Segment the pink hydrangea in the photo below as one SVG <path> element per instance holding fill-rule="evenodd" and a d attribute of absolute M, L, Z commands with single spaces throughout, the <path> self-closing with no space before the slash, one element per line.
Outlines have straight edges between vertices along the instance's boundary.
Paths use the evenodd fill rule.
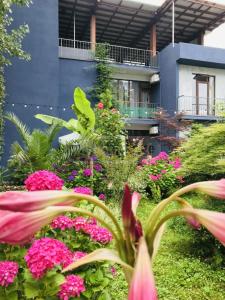
<path fill-rule="evenodd" d="M 84 279 L 79 276 L 75 275 L 70 275 L 66 276 L 66 281 L 60 286 L 60 290 L 58 294 L 59 298 L 62 300 L 68 300 L 71 298 L 80 297 L 80 294 L 85 291 Z"/>
<path fill-rule="evenodd" d="M 34 278 L 40 278 L 44 276 L 47 271 L 53 269 L 55 266 L 60 265 L 63 267 L 69 266 L 68 265 L 73 262 L 73 253 L 68 249 L 64 243 L 55 239 L 49 238 L 42 238 L 35 241 L 30 248 L 25 256 L 25 260 L 30 271 Z"/>
<path fill-rule="evenodd" d="M 163 169 L 165 170 L 161 170 L 162 175 L 163 174 L 166 174 L 167 172 L 167 170 Z"/>
<path fill-rule="evenodd" d="M 105 194 L 101 193 L 98 197 L 99 199 L 104 201 L 106 198 Z"/>
<path fill-rule="evenodd" d="M 73 219 L 73 224 L 76 231 L 79 231 L 84 230 L 87 224 L 87 219 L 83 217 L 75 217 L 77 218 Z"/>
<path fill-rule="evenodd" d="M 148 165 L 149 164 L 149 160 L 147 159 L 142 159 L 141 164 L 144 165 Z"/>
<path fill-rule="evenodd" d="M 14 282 L 14 280 L 18 272 L 18 265 L 16 262 L 8 261 L 3 261 L 1 262 L 0 263 L 0 286 L 5 287 L 6 287 Z"/>
<path fill-rule="evenodd" d="M 107 244 L 112 240 L 112 236 L 111 231 L 110 233 L 108 229 L 95 225 L 87 224 L 84 230 L 87 234 L 89 234 L 91 239 L 94 241 L 98 242 L 102 244 Z"/>
<path fill-rule="evenodd" d="M 75 187 L 74 190 L 75 193 L 78 193 L 87 195 L 91 195 L 93 194 L 93 190 L 91 188 L 87 187 L 86 187 L 78 186 L 80 187 Z"/>
<path fill-rule="evenodd" d="M 174 161 L 170 161 L 170 166 L 171 164 L 174 168 L 175 169 L 179 169 L 181 166 L 181 160 L 178 158 L 177 157 Z"/>
<path fill-rule="evenodd" d="M 78 251 L 77 251 L 73 253 L 73 261 L 76 261 L 82 258 L 88 254 L 86 252 Z"/>
<path fill-rule="evenodd" d="M 53 229 L 59 229 L 63 230 L 72 228 L 74 224 L 73 220 L 66 216 L 59 216 L 57 217 L 52 221 L 51 226 Z"/>
<path fill-rule="evenodd" d="M 167 153 L 163 151 L 161 152 L 156 156 L 158 160 L 168 160 L 169 157 Z"/>
<path fill-rule="evenodd" d="M 154 175 L 150 174 L 149 177 L 152 181 L 156 181 L 160 179 L 162 175 L 161 174 L 157 175 Z"/>
<path fill-rule="evenodd" d="M 83 170 L 83 175 L 87 177 L 93 176 L 92 175 L 92 170 L 90 169 L 87 169 Z"/>
<path fill-rule="evenodd" d="M 28 191 L 32 191 L 49 190 L 62 190 L 63 185 L 64 183 L 62 179 L 58 177 L 55 173 L 45 170 L 40 170 L 42 171 L 37 171 L 28 176 L 24 183 Z"/>

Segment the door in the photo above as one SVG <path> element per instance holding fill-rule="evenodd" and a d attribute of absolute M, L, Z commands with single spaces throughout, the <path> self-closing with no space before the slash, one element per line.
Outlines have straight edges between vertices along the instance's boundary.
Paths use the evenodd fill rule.
<path fill-rule="evenodd" d="M 209 77 L 207 76 L 199 76 L 199 77 L 196 81 L 196 96 L 195 113 L 197 115 L 203 115 L 201 116 L 209 115 Z"/>

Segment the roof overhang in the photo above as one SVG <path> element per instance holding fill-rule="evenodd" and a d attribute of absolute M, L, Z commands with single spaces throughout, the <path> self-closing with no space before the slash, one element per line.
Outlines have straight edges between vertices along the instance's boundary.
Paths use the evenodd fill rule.
<path fill-rule="evenodd" d="M 92 14 L 96 15 L 97 23 L 97 42 L 108 42 L 112 44 L 146 49 L 149 48 L 150 40 L 150 36 L 149 32 L 152 25 L 156 24 L 157 30 L 157 47 L 159 51 L 171 42 L 172 28 L 172 0 L 166 0 L 160 8 L 150 5 L 128 0 L 59 0 L 59 35 L 63 38 L 73 39 L 74 23 L 74 13 L 76 20 L 76 39 L 88 41 L 90 33 L 90 19 Z M 174 0 L 175 4 L 175 42 L 190 42 L 199 36 L 202 32 L 211 31 L 221 24 L 225 22 L 225 6 L 211 2 L 202 0 Z"/>

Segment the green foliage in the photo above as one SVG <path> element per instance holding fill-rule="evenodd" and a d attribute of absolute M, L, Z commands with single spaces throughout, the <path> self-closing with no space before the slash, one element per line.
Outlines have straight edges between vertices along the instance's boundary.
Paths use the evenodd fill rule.
<path fill-rule="evenodd" d="M 135 147 L 129 147 L 125 156 L 121 157 L 116 155 L 108 155 L 103 151 L 99 149 L 96 153 L 105 170 L 106 178 L 105 180 L 109 190 L 109 192 L 114 199 L 118 200 L 122 198 L 122 196 L 124 185 L 134 173 L 135 173 L 138 161 L 142 154 L 142 144 L 141 142 Z"/>
<path fill-rule="evenodd" d="M 78 87 L 74 91 L 74 104 L 72 105 L 72 109 L 76 115 L 77 116 L 77 120 L 75 119 L 71 119 L 68 121 L 55 117 L 47 115 L 39 114 L 38 113 L 35 117 L 50 125 L 55 124 L 56 124 L 61 127 L 64 127 L 69 130 L 73 132 L 76 132 L 83 136 L 91 134 L 93 132 L 95 125 L 95 114 L 91 107 L 90 101 L 86 98 L 86 95 L 82 89 Z"/>
<path fill-rule="evenodd" d="M 225 146 L 224 142 L 225 136 L 225 123 L 216 123 L 202 128 L 198 128 L 197 132 L 194 132 L 188 140 L 182 144 L 179 150 L 181 154 L 182 159 L 182 163 L 181 174 L 189 181 L 196 181 L 205 180 L 211 178 L 219 178 L 223 177 L 225 173 L 224 169 L 225 165 Z"/>
<path fill-rule="evenodd" d="M 111 155 L 117 155 L 122 156 L 124 152 L 125 137 L 126 133 L 125 128 L 125 124 L 123 118 L 123 117 L 120 113 L 120 112 L 115 109 L 100 109 L 96 108 L 96 132 L 101 138 L 99 142 L 100 147 L 108 154 Z"/>
<path fill-rule="evenodd" d="M 45 169 L 49 169 L 50 167 L 51 156 L 53 151 L 52 146 L 53 141 L 57 134 L 60 128 L 58 125 L 51 125 L 47 130 L 43 131 L 36 129 L 31 132 L 30 131 L 25 124 L 22 123 L 16 115 L 12 113 L 8 113 L 5 117 L 15 125 L 18 132 L 22 141 L 22 145 L 18 142 L 14 142 L 11 147 L 11 154 L 10 158 L 8 162 L 8 168 L 11 174 L 11 177 L 14 182 L 18 184 L 22 183 L 27 176 L 27 174 L 31 173 L 37 170 Z"/>
<path fill-rule="evenodd" d="M 29 0 L 4 0 L 0 2 L 0 159 L 3 153 L 3 146 L 4 142 L 3 140 L 4 120 L 3 115 L 5 92 L 4 67 L 11 64 L 10 59 L 12 57 L 18 57 L 21 59 L 25 59 L 27 60 L 31 57 L 27 54 L 22 50 L 22 42 L 24 37 L 29 31 L 28 25 L 24 25 L 17 27 L 19 28 L 9 29 L 13 21 L 12 14 L 11 6 L 15 4 L 18 5 L 24 5 L 28 6 L 31 1 Z"/>
<path fill-rule="evenodd" d="M 112 83 L 111 85 L 112 70 L 107 60 L 109 48 L 107 43 L 104 44 L 97 44 L 96 47 L 95 58 L 96 56 L 97 62 L 96 69 L 97 73 L 97 77 L 96 82 L 94 86 L 93 93 L 94 98 L 101 101 L 105 106 L 107 108 L 111 108 L 112 104 Z"/>

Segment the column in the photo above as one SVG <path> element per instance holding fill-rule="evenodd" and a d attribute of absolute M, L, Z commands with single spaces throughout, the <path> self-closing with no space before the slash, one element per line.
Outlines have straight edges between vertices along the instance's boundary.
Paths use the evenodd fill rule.
<path fill-rule="evenodd" d="M 95 50 L 96 42 L 96 15 L 92 15 L 91 17 L 90 28 L 90 35 L 91 49 L 94 50 Z"/>
<path fill-rule="evenodd" d="M 150 49 L 152 52 L 153 56 L 157 55 L 156 54 L 157 48 L 157 37 L 156 28 L 156 24 L 155 24 L 151 26 L 150 31 Z"/>

